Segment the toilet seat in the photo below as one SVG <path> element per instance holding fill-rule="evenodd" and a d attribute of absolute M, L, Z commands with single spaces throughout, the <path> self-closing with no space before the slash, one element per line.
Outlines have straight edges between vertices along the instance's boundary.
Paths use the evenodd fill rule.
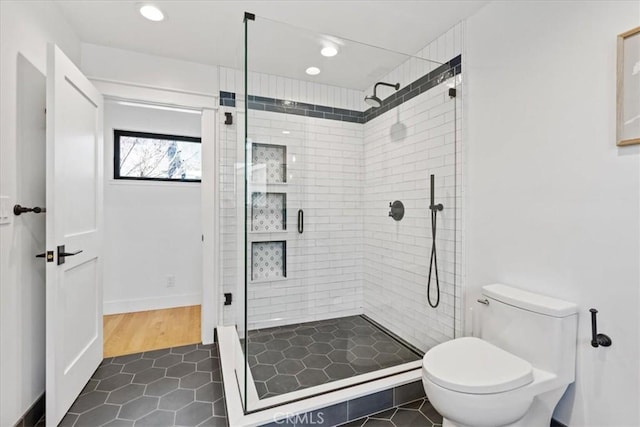
<path fill-rule="evenodd" d="M 490 343 L 476 337 L 465 337 L 443 343 L 433 348 L 426 353 L 423 359 L 423 370 L 425 377 L 434 383 L 449 390 L 465 393 L 478 394 L 488 394 L 506 392 L 527 385 L 533 381 L 533 370 L 530 363 Z"/>

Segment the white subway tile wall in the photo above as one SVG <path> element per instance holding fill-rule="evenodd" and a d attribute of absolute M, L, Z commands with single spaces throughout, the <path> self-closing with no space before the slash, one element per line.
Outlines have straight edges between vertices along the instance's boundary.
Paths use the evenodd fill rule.
<path fill-rule="evenodd" d="M 250 191 L 287 192 L 287 231 L 270 233 L 260 232 L 249 232 L 249 242 L 279 240 L 287 240 L 287 277 L 279 280 L 257 280 L 248 282 L 248 325 L 249 329 L 359 314 L 362 310 L 362 260 L 363 256 L 362 181 L 362 155 L 363 127 L 359 124 L 254 110 L 249 110 L 249 137 L 252 143 L 286 145 L 287 161 L 286 168 L 287 184 L 273 184 L 262 181 L 259 171 L 250 180 Z M 299 234 L 297 224 L 299 208 L 303 210 L 304 232 Z"/>
<path fill-rule="evenodd" d="M 363 313 L 414 345 L 424 350 L 453 337 L 455 328 L 454 315 L 460 318 L 461 286 L 460 267 L 462 254 L 460 233 L 456 231 L 456 220 L 460 231 L 461 219 L 461 131 L 459 119 L 456 138 L 455 110 L 460 115 L 460 98 L 452 99 L 448 96 L 448 84 L 442 84 L 364 124 L 364 202 L 361 210 L 364 220 Z M 438 212 L 436 238 L 441 297 L 440 304 L 435 310 L 427 304 L 427 285 L 431 247 L 430 187 L 429 174 L 435 174 L 435 202 L 444 204 L 444 211 Z M 389 202 L 401 200 L 406 208 L 404 218 L 398 223 L 388 216 Z M 432 301 L 435 301 L 435 275 L 432 279 Z"/>
<path fill-rule="evenodd" d="M 462 334 L 464 277 L 462 248 L 464 207 L 463 146 L 462 117 L 463 113 L 463 73 L 364 124 L 364 208 L 365 232 L 363 274 L 363 313 L 423 350 Z M 436 238 L 440 283 L 442 299 L 438 308 L 432 309 L 427 302 L 427 281 L 432 240 L 429 204 L 429 174 L 436 175 L 436 203 L 444 204 L 444 210 L 438 213 Z M 442 63 L 463 53 L 464 22 L 460 22 L 415 55 Z M 411 58 L 381 80 L 404 86 L 436 68 L 439 64 Z M 404 220 L 398 223 L 387 217 L 389 201 L 402 200 L 406 209 Z M 454 85 L 458 91 L 454 102 L 448 95 L 448 89 Z M 373 92 L 373 86 L 361 96 Z M 432 277 L 432 292 L 436 285 Z"/>

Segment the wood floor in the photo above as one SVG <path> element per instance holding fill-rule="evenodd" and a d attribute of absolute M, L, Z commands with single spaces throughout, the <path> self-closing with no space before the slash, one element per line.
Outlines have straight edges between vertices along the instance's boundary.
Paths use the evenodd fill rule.
<path fill-rule="evenodd" d="M 104 316 L 104 357 L 110 357 L 197 343 L 201 343 L 201 305 L 183 307 L 110 315 Z"/>

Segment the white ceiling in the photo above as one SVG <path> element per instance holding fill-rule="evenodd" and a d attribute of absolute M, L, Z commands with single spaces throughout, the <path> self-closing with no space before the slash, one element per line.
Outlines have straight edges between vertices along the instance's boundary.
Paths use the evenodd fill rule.
<path fill-rule="evenodd" d="M 149 22 L 137 12 L 140 1 L 118 0 L 107 1 L 93 0 L 54 0 L 81 40 L 85 42 L 212 65 L 220 65 L 239 68 L 242 64 L 243 52 L 243 16 L 245 11 L 255 13 L 258 18 L 250 27 L 250 52 L 250 68 L 254 71 L 299 78 L 306 77 L 302 71 L 308 66 L 326 64 L 327 59 L 319 56 L 319 47 L 328 34 L 399 52 L 413 54 L 460 21 L 471 15 L 489 1 L 484 0 L 464 1 L 451 0 L 447 1 L 315 1 L 311 0 L 283 1 L 153 1 L 167 16 L 163 22 Z M 341 64 L 330 73 L 323 73 L 313 80 L 324 83 L 353 88 L 365 88 L 386 70 L 401 64 L 408 57 L 355 43 L 343 42 L 349 54 L 331 58 L 334 64 Z M 260 19 L 266 18 L 309 30 L 304 31 Z"/>

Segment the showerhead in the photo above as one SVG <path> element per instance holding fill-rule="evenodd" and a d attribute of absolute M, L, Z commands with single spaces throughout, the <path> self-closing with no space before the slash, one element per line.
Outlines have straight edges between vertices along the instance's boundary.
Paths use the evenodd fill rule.
<path fill-rule="evenodd" d="M 375 83 L 373 95 L 365 96 L 365 102 L 374 108 L 378 108 L 382 105 L 382 101 L 376 94 L 378 85 L 382 85 L 384 86 L 393 87 L 397 91 L 401 85 L 399 83 L 393 84 L 382 82 Z"/>
<path fill-rule="evenodd" d="M 375 95 L 370 95 L 365 97 L 365 102 L 369 105 L 375 108 L 377 108 L 381 106 L 382 105 L 382 101 Z"/>

